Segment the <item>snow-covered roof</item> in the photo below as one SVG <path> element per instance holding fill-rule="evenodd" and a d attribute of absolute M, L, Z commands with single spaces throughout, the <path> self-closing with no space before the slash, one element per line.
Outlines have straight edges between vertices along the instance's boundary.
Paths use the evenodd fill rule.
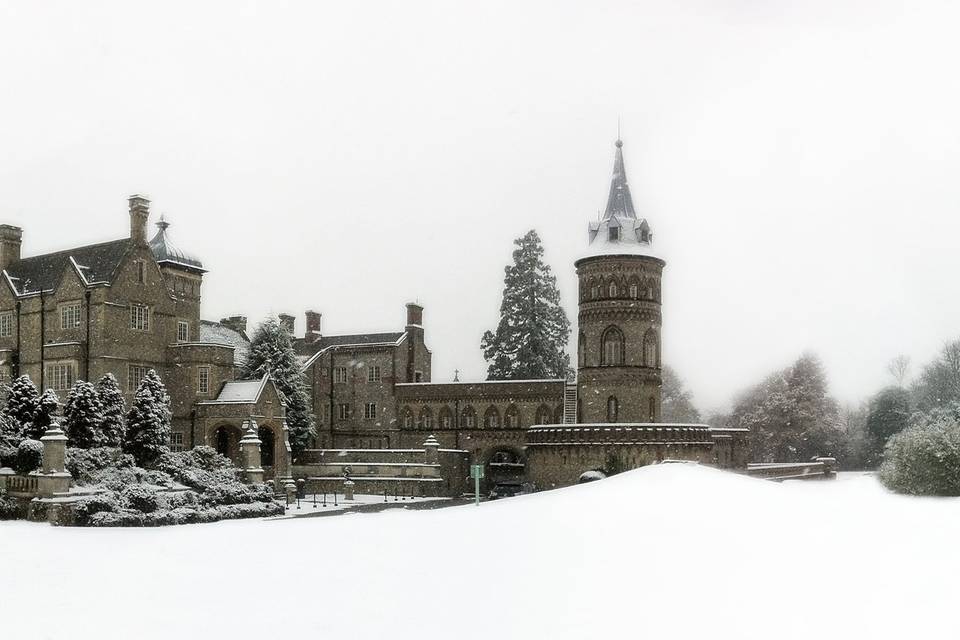
<path fill-rule="evenodd" d="M 221 323 L 205 320 L 201 320 L 199 327 L 199 342 L 203 343 L 222 344 L 231 345 L 234 349 L 234 365 L 239 366 L 245 365 L 249 352 L 250 342 L 246 334 L 229 327 Z"/>
<path fill-rule="evenodd" d="M 622 151 L 622 141 L 617 139 L 613 174 L 607 204 L 603 215 L 600 220 L 588 224 L 589 250 L 585 257 L 600 255 L 639 255 L 660 258 L 653 250 L 650 226 L 646 219 L 638 216 L 634 207 L 626 175 Z"/>
<path fill-rule="evenodd" d="M 259 380 L 246 380 L 226 382 L 215 400 L 201 404 L 219 404 L 223 403 L 238 404 L 255 404 L 259 399 L 262 392 L 269 380 L 269 376 L 265 376 Z"/>

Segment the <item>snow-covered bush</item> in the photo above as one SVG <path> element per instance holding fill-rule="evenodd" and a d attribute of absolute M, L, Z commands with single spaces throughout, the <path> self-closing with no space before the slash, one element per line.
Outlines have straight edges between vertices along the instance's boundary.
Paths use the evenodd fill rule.
<path fill-rule="evenodd" d="M 85 525 L 90 524 L 91 519 L 95 514 L 104 513 L 116 513 L 120 508 L 120 503 L 115 492 L 110 491 L 88 497 L 78 502 L 74 507 L 75 520 L 77 525 Z"/>
<path fill-rule="evenodd" d="M 138 484 L 133 484 L 124 488 L 121 493 L 121 497 L 125 506 L 131 509 L 144 513 L 151 513 L 157 511 L 161 506 L 161 499 L 158 490 L 148 485 Z"/>
<path fill-rule="evenodd" d="M 5 491 L 0 490 L 0 520 L 11 520 L 20 518 L 21 509 L 19 504 L 14 498 L 7 496 Z"/>
<path fill-rule="evenodd" d="M 97 484 L 104 480 L 104 471 L 108 475 L 115 469 L 133 468 L 136 462 L 131 455 L 123 453 L 119 448 L 107 447 L 99 447 L 88 449 L 68 448 L 66 452 L 66 467 L 73 477 L 75 482 L 80 485 Z"/>
<path fill-rule="evenodd" d="M 17 446 L 0 446 L 0 468 L 5 467 L 13 468 L 16 464 Z"/>
<path fill-rule="evenodd" d="M 884 460 L 879 471 L 879 478 L 886 487 L 896 492 L 913 495 L 950 496 L 960 496 L 960 405 L 955 405 L 947 409 L 935 409 L 925 414 L 916 414 L 911 420 L 910 427 L 890 438 L 884 453 Z"/>
<path fill-rule="evenodd" d="M 40 441 L 28 439 L 22 441 L 18 447 L 16 456 L 14 469 L 20 474 L 27 474 L 37 469 L 42 465 L 43 449 L 43 445 Z"/>

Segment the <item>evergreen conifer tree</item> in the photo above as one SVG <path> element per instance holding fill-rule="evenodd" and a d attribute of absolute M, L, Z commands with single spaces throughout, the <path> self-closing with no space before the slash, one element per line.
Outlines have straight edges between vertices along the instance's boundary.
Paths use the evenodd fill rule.
<path fill-rule="evenodd" d="M 505 268 L 504 288 L 499 323 L 495 332 L 488 331 L 482 336 L 481 347 L 488 364 L 488 380 L 566 378 L 570 371 L 569 356 L 565 351 L 570 332 L 570 323 L 560 303 L 560 296 L 555 277 L 543 260 L 543 249 L 538 234 L 533 230 L 514 241 L 513 264 Z"/>
<path fill-rule="evenodd" d="M 86 449 L 103 445 L 103 436 L 102 429 L 103 415 L 101 403 L 93 384 L 85 381 L 77 381 L 69 393 L 64 409 L 64 426 L 68 439 L 68 446 Z"/>
<path fill-rule="evenodd" d="M 32 424 L 35 417 L 39 403 L 39 392 L 29 376 L 23 375 L 15 379 L 11 385 L 3 412 L 10 422 L 10 428 L 16 432 L 16 436 L 22 439 L 28 429 L 32 431 Z"/>
<path fill-rule="evenodd" d="M 102 413 L 100 446 L 115 447 L 120 447 L 123 443 L 125 427 L 124 422 L 125 407 L 123 394 L 116 379 L 113 374 L 107 373 L 97 382 L 96 389 L 102 408 Z"/>
<path fill-rule="evenodd" d="M 244 378 L 257 378 L 269 373 L 279 391 L 283 394 L 286 405 L 286 419 L 289 430 L 289 438 L 293 456 L 295 460 L 309 445 L 311 437 L 315 435 L 314 422 L 301 365 L 294 350 L 288 333 L 275 319 L 271 318 L 259 324 L 252 337 L 248 358 L 244 370 Z"/>
<path fill-rule="evenodd" d="M 170 399 L 158 374 L 152 368 L 147 373 L 139 385 L 133 403 L 127 415 L 123 451 L 132 454 L 140 466 L 149 466 L 163 453 L 169 450 L 168 446 L 171 426 Z"/>

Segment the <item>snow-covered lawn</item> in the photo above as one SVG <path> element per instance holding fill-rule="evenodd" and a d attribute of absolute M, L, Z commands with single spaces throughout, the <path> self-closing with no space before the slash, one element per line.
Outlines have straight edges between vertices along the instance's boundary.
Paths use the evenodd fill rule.
<path fill-rule="evenodd" d="M 168 638 L 372 638 L 485 638 L 602 639 L 625 638 L 943 638 L 960 636 L 957 614 L 960 574 L 960 500 L 910 499 L 889 495 L 869 476 L 848 477 L 839 482 L 774 484 L 680 463 L 646 468 L 587 485 L 496 502 L 430 511 L 393 511 L 328 518 L 236 522 L 136 530 L 67 529 L 27 523 L 0 523 L 0 634 L 4 638 Z"/>

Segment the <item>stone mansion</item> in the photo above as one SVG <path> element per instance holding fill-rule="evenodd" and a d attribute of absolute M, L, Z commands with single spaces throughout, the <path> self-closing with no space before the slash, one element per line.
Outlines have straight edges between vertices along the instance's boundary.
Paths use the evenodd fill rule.
<path fill-rule="evenodd" d="M 666 262 L 653 251 L 651 226 L 634 208 L 618 139 L 607 205 L 599 221 L 589 223 L 586 253 L 575 264 L 579 290 L 576 381 L 556 379 L 433 383 L 422 306 L 408 303 L 403 329 L 394 332 L 324 336 L 319 312 L 307 311 L 303 336 L 296 335 L 294 316 L 280 315 L 302 362 L 316 420 L 317 440 L 305 458 L 316 459 L 329 449 L 406 450 L 419 448 L 428 437 L 443 450 L 465 452 L 473 461 L 487 463 L 493 479 L 519 480 L 529 459 L 539 458 L 547 484 L 568 483 L 572 473 L 599 467 L 610 453 L 607 445 L 588 455 L 583 452 L 608 437 L 635 466 L 666 457 L 690 457 L 727 466 L 742 456 L 740 437 L 698 425 L 659 425 L 661 406 L 661 275 Z M 121 239 L 39 256 L 21 257 L 22 229 L 0 224 L 0 375 L 5 380 L 24 374 L 63 397 L 77 379 L 94 380 L 109 372 L 116 376 L 130 399 L 141 378 L 152 367 L 163 377 L 172 398 L 173 424 L 171 446 L 176 449 L 208 444 L 237 460 L 246 427 L 255 423 L 267 477 L 297 475 L 289 456 L 282 398 L 270 380 L 236 380 L 249 345 L 244 315 L 213 322 L 201 320 L 202 262 L 173 245 L 166 220 L 159 219 L 154 237 L 148 239 L 149 199 L 129 197 L 129 234 Z M 562 466 L 570 466 L 570 473 L 555 473 Z"/>

